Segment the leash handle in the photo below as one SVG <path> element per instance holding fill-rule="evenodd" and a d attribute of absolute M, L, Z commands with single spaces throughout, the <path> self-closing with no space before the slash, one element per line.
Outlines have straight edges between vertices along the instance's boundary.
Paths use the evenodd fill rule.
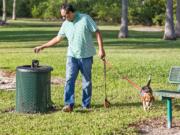
<path fill-rule="evenodd" d="M 104 68 L 104 86 L 105 94 L 105 98 L 107 98 L 106 85 L 106 59 L 105 58 L 101 59 L 103 60 Z"/>
<path fill-rule="evenodd" d="M 112 63 L 107 60 L 108 59 L 103 58 L 102 60 L 104 61 L 107 67 L 108 68 L 112 68 L 114 66 L 111 64 Z"/>

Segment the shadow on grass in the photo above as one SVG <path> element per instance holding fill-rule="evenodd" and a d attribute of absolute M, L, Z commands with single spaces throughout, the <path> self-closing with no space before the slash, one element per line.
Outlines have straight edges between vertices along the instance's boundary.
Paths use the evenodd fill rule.
<path fill-rule="evenodd" d="M 58 31 L 54 30 L 48 31 L 50 30 L 34 30 L 32 27 L 32 30 L 28 30 L 18 31 L 19 30 L 13 31 L 0 31 L 0 37 L 1 41 L 6 42 L 11 42 L 30 41 L 41 41 L 43 39 L 47 39 L 54 35 L 55 36 L 57 35 Z M 125 39 L 127 40 L 133 38 L 139 38 L 143 40 L 147 38 L 157 38 L 157 39 L 161 38 L 160 34 L 161 34 L 160 32 L 154 33 L 156 32 L 144 32 L 130 31 L 129 38 Z M 104 40 L 105 39 L 112 39 L 117 40 L 118 31 L 116 30 L 103 30 L 101 32 Z M 121 41 L 120 38 L 119 41 Z M 123 40 L 125 40 L 124 38 Z M 38 38 L 35 38 L 36 37 Z"/>
<path fill-rule="evenodd" d="M 34 31 L 0 31 L 0 41 L 3 42 L 18 42 L 33 41 L 44 41 L 49 40 L 53 37 L 57 35 L 57 32 L 55 31 L 42 31 L 38 30 L 36 31 L 32 30 Z"/>
<path fill-rule="evenodd" d="M 10 69 L 10 67 L 5 67 L 1 66 L 0 69 L 0 70 L 3 69 Z"/>
<path fill-rule="evenodd" d="M 36 20 L 30 19 L 29 20 L 25 19 L 27 20 L 22 21 L 24 20 L 9 21 L 8 21 L 7 25 L 3 26 L 6 28 L 12 28 L 17 27 L 15 28 L 26 27 L 57 27 L 61 25 L 62 23 L 63 22 L 59 20 L 58 22 L 58 20 L 54 21 L 37 20 L 35 19 Z"/>
<path fill-rule="evenodd" d="M 174 107 L 176 111 L 180 111 L 180 105 L 175 105 Z"/>
<path fill-rule="evenodd" d="M 180 48 L 180 40 L 178 41 L 163 41 L 163 40 L 155 42 L 149 41 L 150 42 L 143 40 L 145 41 L 130 41 L 126 40 L 128 41 L 106 41 L 104 42 L 105 46 L 110 47 L 120 47 L 122 49 L 150 49 L 157 48 L 155 49 L 162 48 Z"/>
<path fill-rule="evenodd" d="M 113 108 L 123 108 L 121 107 L 125 108 L 123 107 L 129 108 L 134 107 L 139 108 L 140 106 L 143 110 L 142 103 L 140 102 L 132 102 L 130 103 L 117 103 L 111 104 L 109 108 L 105 108 L 108 110 L 112 109 Z M 90 113 L 95 111 L 99 111 L 99 109 L 106 109 L 104 108 L 103 104 L 96 104 L 92 105 L 92 108 L 88 109 L 83 109 L 79 106 L 76 107 L 73 112 L 78 113 Z M 51 109 L 47 112 L 43 113 L 40 113 L 43 115 L 50 114 L 58 112 L 62 112 L 63 114 L 62 109 L 60 106 L 56 106 L 55 108 Z M 8 108 L 2 109 L 0 109 L 0 113 L 18 113 L 15 111 L 15 107 L 13 106 Z M 162 106 L 163 106 L 164 103 L 161 101 L 156 101 L 153 103 L 152 110 L 153 108 L 153 107 Z M 176 105 L 175 108 L 178 112 L 180 110 L 180 106 L 178 105 Z M 33 113 L 21 113 L 24 114 L 35 114 Z"/>
<path fill-rule="evenodd" d="M 128 102 L 119 103 L 121 102 L 117 102 L 115 103 L 111 103 L 109 109 L 114 108 L 116 108 L 129 107 L 127 108 L 132 107 L 142 107 L 142 103 L 140 102 L 132 102 L 126 103 Z M 97 109 L 104 108 L 103 104 L 93 104 L 92 107 L 93 108 Z M 153 103 L 153 106 L 157 106 L 158 104 L 158 106 L 164 104 L 162 103 L 164 102 L 157 100 Z"/>
<path fill-rule="evenodd" d="M 162 32 L 143 32 L 133 31 L 129 31 L 129 38 L 125 39 L 119 39 L 117 38 L 118 32 L 117 30 L 104 30 L 100 31 L 102 32 L 104 43 L 105 46 L 110 47 L 117 47 L 123 49 L 139 49 L 154 48 L 158 49 L 159 48 L 180 48 L 180 40 L 170 41 L 166 41 L 162 39 Z M 47 41 L 57 35 L 58 31 L 52 30 L 53 31 L 45 30 L 35 30 L 33 29 L 29 31 L 28 30 L 22 31 L 0 31 L 0 41 L 3 42 L 26 42 L 43 41 Z M 34 46 L 28 44 L 27 46 L 25 45 L 19 45 L 17 44 L 19 43 L 14 43 L 18 45 L 13 45 L 13 47 L 18 48 L 19 47 L 26 48 L 30 48 Z M 0 45 L 1 48 L 6 48 L 5 44 L 4 46 Z M 55 47 L 65 47 L 60 45 Z M 94 41 L 97 45 L 97 43 L 94 37 Z"/>
<path fill-rule="evenodd" d="M 11 107 L 6 108 L 4 109 L 0 109 L 0 113 L 11 113 L 15 112 L 15 107 L 13 106 Z"/>
<path fill-rule="evenodd" d="M 22 112 L 16 112 L 15 107 L 13 106 L 11 107 L 9 107 L 4 109 L 0 109 L 0 113 L 13 113 L 26 114 L 40 114 L 38 112 L 36 113 Z M 58 108 L 53 108 L 51 109 L 46 112 L 41 113 L 42 115 L 45 114 L 51 114 L 56 112 L 61 111 L 61 108 L 57 107 Z"/>
<path fill-rule="evenodd" d="M 163 35 L 163 33 L 161 32 L 151 32 L 137 31 L 129 30 L 129 37 L 126 39 L 131 38 L 139 38 L 137 39 L 142 38 L 153 38 L 162 39 Z M 101 31 L 103 38 L 118 38 L 118 35 L 119 31 L 117 30 L 101 30 Z"/>
<path fill-rule="evenodd" d="M 109 108 L 105 108 L 103 104 L 96 104 L 92 105 L 92 108 L 95 109 L 99 110 L 100 109 L 109 109 L 116 108 L 129 107 L 137 107 L 141 106 L 141 103 L 139 102 L 134 102 L 130 103 L 111 103 Z"/>

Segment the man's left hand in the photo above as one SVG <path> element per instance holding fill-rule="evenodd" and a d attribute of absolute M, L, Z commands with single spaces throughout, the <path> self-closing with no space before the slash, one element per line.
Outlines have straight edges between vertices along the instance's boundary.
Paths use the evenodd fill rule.
<path fill-rule="evenodd" d="M 99 53 L 98 54 L 101 59 L 103 59 L 105 57 L 105 53 L 104 49 L 99 49 Z"/>

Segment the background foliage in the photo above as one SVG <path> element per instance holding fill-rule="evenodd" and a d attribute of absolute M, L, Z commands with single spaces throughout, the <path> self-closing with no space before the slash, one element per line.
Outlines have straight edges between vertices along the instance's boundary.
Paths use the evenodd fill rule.
<path fill-rule="evenodd" d="M 165 13 L 165 9 L 166 1 L 164 0 L 133 0 L 129 0 L 129 14 L 128 16 L 130 25 L 131 24 L 135 24 L 154 25 L 163 25 L 164 23 Z M 67 1 L 73 4 L 74 4 L 77 9 L 78 10 L 82 12 L 90 14 L 92 17 L 98 20 L 112 23 L 118 23 L 120 22 L 121 12 L 121 0 L 69 0 Z M 30 17 L 37 18 L 54 20 L 55 19 L 60 19 L 59 10 L 60 5 L 65 1 L 63 0 L 17 0 L 17 17 Z M 12 11 L 12 6 L 13 0 L 8 0 L 7 3 L 7 15 L 11 17 Z M 2 9 L 2 2 L 0 2 L 0 8 Z M 2 15 L 2 11 L 1 9 L 0 11 L 0 15 Z M 176 3 L 174 5 L 176 8 Z M 175 12 L 175 7 L 174 10 Z"/>

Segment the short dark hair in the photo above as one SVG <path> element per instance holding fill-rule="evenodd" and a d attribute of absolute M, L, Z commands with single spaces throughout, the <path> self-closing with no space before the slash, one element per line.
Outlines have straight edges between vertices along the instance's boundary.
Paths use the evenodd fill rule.
<path fill-rule="evenodd" d="M 67 12 L 71 12 L 69 11 L 74 12 L 75 12 L 75 8 L 70 4 L 65 3 L 61 5 L 61 9 L 63 9 Z"/>

